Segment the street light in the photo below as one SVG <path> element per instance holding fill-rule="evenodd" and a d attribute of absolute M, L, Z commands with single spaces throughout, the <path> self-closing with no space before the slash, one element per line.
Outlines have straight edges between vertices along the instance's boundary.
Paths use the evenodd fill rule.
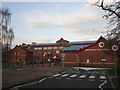
<path fill-rule="evenodd" d="M 78 54 L 76 54 L 76 62 L 78 66 L 79 61 Z"/>
<path fill-rule="evenodd" d="M 62 59 L 62 68 L 64 68 L 64 61 L 65 53 L 63 52 L 61 53 Z"/>
<path fill-rule="evenodd" d="M 117 52 L 119 48 L 118 45 L 114 44 L 113 46 L 112 44 L 112 51 L 114 52 L 115 62 L 115 77 L 117 77 Z"/>

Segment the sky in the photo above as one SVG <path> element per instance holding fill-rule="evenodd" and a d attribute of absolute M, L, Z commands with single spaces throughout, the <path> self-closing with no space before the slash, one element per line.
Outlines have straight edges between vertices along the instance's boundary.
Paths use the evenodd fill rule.
<path fill-rule="evenodd" d="M 80 1 L 78 2 L 77 0 L 64 2 L 58 1 L 60 2 L 50 1 L 52 2 L 44 1 L 32 1 L 32 2 L 27 0 L 27 2 L 23 1 L 19 1 L 19 2 L 14 0 L 12 1 L 7 0 L 1 3 L 3 8 L 8 8 L 11 14 L 11 22 L 10 27 L 13 28 L 13 29 L 15 36 L 13 43 L 13 45 L 18 45 L 24 43 L 31 44 L 32 42 L 43 43 L 53 43 L 60 39 L 62 36 L 65 40 L 72 41 L 82 41 L 97 40 L 102 34 L 103 36 L 107 33 L 103 33 L 101 32 L 105 32 L 108 28 L 107 20 L 101 17 L 104 15 L 104 12 L 99 8 L 90 4 L 94 3 L 83 0 L 85 1 Z"/>

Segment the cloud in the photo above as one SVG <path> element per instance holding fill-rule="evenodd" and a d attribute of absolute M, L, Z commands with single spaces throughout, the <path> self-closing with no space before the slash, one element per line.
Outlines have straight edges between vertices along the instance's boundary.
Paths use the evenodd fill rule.
<path fill-rule="evenodd" d="M 24 43 L 31 43 L 31 41 L 27 39 L 20 37 L 16 36 L 13 41 L 13 45 L 18 45 Z"/>
<path fill-rule="evenodd" d="M 41 40 L 37 40 L 38 43 L 47 43 L 52 42 L 52 39 L 50 38 L 42 38 Z"/>
<path fill-rule="evenodd" d="M 4 2 L 92 2 L 97 1 L 99 0 L 4 0 Z M 104 0 L 107 2 L 112 2 L 114 0 Z M 118 1 L 120 0 L 115 0 Z"/>
<path fill-rule="evenodd" d="M 56 27 L 61 28 L 66 27 L 64 28 L 72 26 L 77 24 L 90 22 L 95 21 L 98 19 L 98 14 L 99 14 L 97 10 L 98 9 L 92 9 L 94 8 L 88 9 L 91 7 L 87 5 L 85 6 L 82 8 L 81 7 L 77 13 L 73 13 L 69 14 L 59 13 L 56 15 L 47 13 L 40 10 L 40 11 L 38 10 L 34 12 L 35 14 L 31 16 L 28 16 L 26 20 L 26 25 L 31 28 L 51 28 Z"/>
<path fill-rule="evenodd" d="M 45 29 L 50 30 L 54 29 L 53 30 L 56 28 L 60 28 L 56 30 L 61 30 L 63 36 L 67 34 L 70 39 L 69 35 L 74 35 L 74 38 L 79 39 L 81 39 L 81 36 L 83 40 L 88 40 L 91 36 L 91 40 L 92 38 L 95 39 L 96 37 L 98 38 L 102 31 L 105 31 L 107 25 L 106 21 L 102 18 L 102 10 L 99 8 L 92 6 L 90 5 L 92 4 L 86 3 L 82 8 L 78 8 L 78 12 L 73 12 L 71 9 L 71 12 L 65 13 L 56 13 L 58 14 L 46 12 L 41 10 L 37 10 L 33 12 L 35 14 L 31 14 L 33 15 L 27 17 L 25 21 L 26 21 L 26 25 L 30 28 L 32 28 L 38 30 L 43 30 Z M 42 39 L 44 40 L 41 40 L 41 42 L 49 42 L 52 41 L 48 39 L 48 40 Z M 98 34 L 98 36 L 94 35 L 93 37 L 93 34 Z M 61 6 L 58 6 L 58 8 L 59 10 Z M 56 9 L 57 11 L 57 8 Z"/>

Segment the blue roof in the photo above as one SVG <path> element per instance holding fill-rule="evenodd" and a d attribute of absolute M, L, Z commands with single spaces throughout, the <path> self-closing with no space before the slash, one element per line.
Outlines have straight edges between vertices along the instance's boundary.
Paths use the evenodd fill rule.
<path fill-rule="evenodd" d="M 84 44 L 95 43 L 97 41 L 80 41 L 76 42 L 70 42 L 67 44 Z"/>
<path fill-rule="evenodd" d="M 70 51 L 75 50 L 79 50 L 83 48 L 89 46 L 87 45 L 73 45 L 69 47 L 65 47 L 64 46 L 63 51 Z"/>
<path fill-rule="evenodd" d="M 35 45 L 36 46 L 48 46 L 55 45 L 59 45 L 56 43 L 40 43 Z"/>
<path fill-rule="evenodd" d="M 31 46 L 51 46 L 64 45 L 64 43 L 39 43 L 35 44 L 29 44 Z M 78 42 L 69 42 L 68 45 L 69 45 L 82 44 L 89 44 L 97 42 L 95 41 L 80 41 Z M 24 46 L 26 47 L 28 44 L 24 44 L 26 45 L 21 45 Z M 77 48 L 79 46 L 77 45 L 75 48 Z M 80 45 L 80 46 L 81 46 L 82 45 Z"/>
<path fill-rule="evenodd" d="M 39 43 L 37 44 L 26 44 L 21 46 L 28 46 L 26 45 L 35 46 L 49 46 L 53 45 L 51 46 L 58 45 L 58 43 Z"/>

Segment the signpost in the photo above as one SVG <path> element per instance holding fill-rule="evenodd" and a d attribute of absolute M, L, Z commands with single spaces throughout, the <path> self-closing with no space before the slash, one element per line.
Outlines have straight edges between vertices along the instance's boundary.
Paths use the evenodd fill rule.
<path fill-rule="evenodd" d="M 59 50 L 56 50 L 56 53 L 59 54 Z"/>
<path fill-rule="evenodd" d="M 64 61 L 65 53 L 61 53 L 62 59 L 62 68 L 64 68 Z"/>
<path fill-rule="evenodd" d="M 113 46 L 112 44 L 112 49 L 114 52 L 118 51 L 119 48 L 118 45 L 114 44 Z"/>
<path fill-rule="evenodd" d="M 113 46 L 112 44 L 112 51 L 114 52 L 115 60 L 115 77 L 117 77 L 117 57 L 116 52 L 117 52 L 119 48 L 118 45 L 114 44 Z"/>
<path fill-rule="evenodd" d="M 79 63 L 79 58 L 77 53 L 76 55 L 76 60 L 77 66 Z"/>

